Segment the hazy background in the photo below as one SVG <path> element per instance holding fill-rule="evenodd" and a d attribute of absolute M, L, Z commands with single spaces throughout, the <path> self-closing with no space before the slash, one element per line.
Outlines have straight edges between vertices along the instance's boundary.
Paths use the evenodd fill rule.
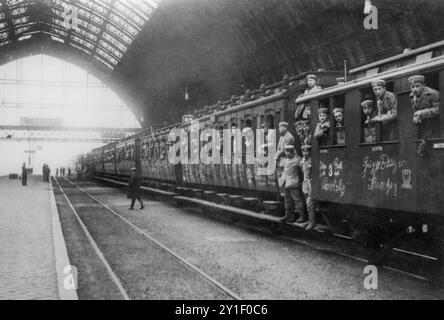
<path fill-rule="evenodd" d="M 67 62 L 53 57 L 42 55 L 35 55 L 8 63 L 0 67 L 0 125 L 19 125 L 22 117 L 50 119 L 60 119 L 63 126 L 86 127 L 140 128 L 140 124 L 122 100 L 111 90 L 96 78 L 85 71 Z M 43 163 L 48 163 L 54 172 L 55 167 L 68 166 L 74 167 L 75 159 L 78 154 L 84 153 L 101 144 L 93 143 L 85 143 L 33 142 L 30 147 L 28 142 L 0 141 L 0 175 L 19 171 L 23 162 L 28 163 L 28 155 L 24 152 L 30 148 L 36 152 L 32 157 L 32 163 L 36 173 L 40 173 Z"/>

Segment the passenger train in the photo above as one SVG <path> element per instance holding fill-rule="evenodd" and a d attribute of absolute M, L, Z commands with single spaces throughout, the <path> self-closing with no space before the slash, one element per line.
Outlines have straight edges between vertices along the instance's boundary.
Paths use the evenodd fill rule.
<path fill-rule="evenodd" d="M 278 127 L 279 121 L 287 121 L 296 140 L 296 150 L 300 154 L 301 139 L 299 132 L 302 123 L 295 118 L 295 111 L 302 106 L 308 106 L 314 116 L 318 108 L 328 108 L 331 115 L 334 108 L 343 108 L 345 134 L 338 144 L 336 128 L 333 124 L 327 138 L 322 143 L 312 138 L 312 190 L 316 205 L 318 222 L 327 226 L 330 232 L 358 240 L 376 242 L 376 246 L 389 247 L 400 238 L 411 236 L 420 238 L 435 248 L 442 254 L 444 235 L 444 116 L 440 117 L 437 136 L 421 136 L 418 126 L 413 123 L 413 110 L 410 100 L 409 77 L 416 74 L 424 75 L 428 86 L 440 92 L 440 114 L 444 115 L 444 40 L 348 71 L 345 81 L 340 83 L 335 80 L 345 72 L 319 70 L 315 72 L 322 90 L 304 95 L 306 73 L 293 77 L 286 77 L 279 83 L 253 91 L 248 90 L 244 95 L 210 106 L 183 117 L 183 122 L 155 130 L 146 129 L 132 137 L 94 150 L 80 159 L 81 166 L 87 168 L 95 176 L 122 179 L 128 178 L 131 167 L 136 167 L 148 186 L 170 190 L 193 197 L 216 201 L 220 198 L 223 203 L 268 215 L 276 216 L 283 215 L 281 191 L 278 186 L 276 173 L 268 176 L 257 176 L 257 165 L 244 163 L 237 165 L 170 164 L 168 160 L 168 134 L 172 128 L 182 128 L 190 132 L 191 120 L 199 120 L 200 129 L 209 128 L 224 129 L 234 127 L 242 129 L 248 127 L 255 129 L 265 122 L 273 129 Z M 387 83 L 387 90 L 397 95 L 398 111 L 396 123 L 397 136 L 391 140 L 384 140 L 381 127 L 377 127 L 374 141 L 369 142 L 364 139 L 365 117 L 361 109 L 361 103 L 366 96 L 373 94 L 371 84 L 376 79 L 384 79 Z M 306 124 L 308 132 L 312 135 L 318 122 L 317 117 L 312 116 Z"/>

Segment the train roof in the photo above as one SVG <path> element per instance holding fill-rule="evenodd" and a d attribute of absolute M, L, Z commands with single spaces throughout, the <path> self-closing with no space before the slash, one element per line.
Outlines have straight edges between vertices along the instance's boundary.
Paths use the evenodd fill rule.
<path fill-rule="evenodd" d="M 343 84 L 333 86 L 316 92 L 301 96 L 296 99 L 296 103 L 302 103 L 325 96 L 330 96 L 364 86 L 370 84 L 373 80 L 381 78 L 386 80 L 400 77 L 405 75 L 412 74 L 425 69 L 432 70 L 444 64 L 444 41 L 418 49 L 407 53 L 383 60 L 374 64 L 370 64 L 370 69 L 362 69 L 353 72 L 362 72 L 368 70 L 365 75 L 361 74 L 361 76 Z M 378 72 L 370 71 L 378 69 Z"/>
<path fill-rule="evenodd" d="M 362 66 L 352 69 L 349 72 L 350 75 L 354 75 L 355 79 L 360 78 L 367 75 L 374 75 L 381 72 L 386 71 L 404 66 L 413 63 L 431 59 L 432 58 L 437 55 L 442 55 L 442 52 L 436 49 L 444 49 L 444 40 L 435 43 L 412 50 L 406 48 L 403 53 L 384 59 Z"/>

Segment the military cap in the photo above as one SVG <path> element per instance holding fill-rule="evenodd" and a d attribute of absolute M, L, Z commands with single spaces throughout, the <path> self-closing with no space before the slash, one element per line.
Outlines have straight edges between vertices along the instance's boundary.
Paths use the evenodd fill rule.
<path fill-rule="evenodd" d="M 339 113 L 343 113 L 344 112 L 344 108 L 334 108 L 333 110 L 333 114 Z"/>
<path fill-rule="evenodd" d="M 409 76 L 408 80 L 410 84 L 417 83 L 417 82 L 424 83 L 425 81 L 425 77 L 422 75 L 414 75 L 410 77 Z"/>
<path fill-rule="evenodd" d="M 133 171 L 136 171 L 137 169 L 134 167 L 129 170 Z"/>
<path fill-rule="evenodd" d="M 265 122 L 261 124 L 261 128 L 268 127 L 269 125 L 269 124 Z"/>
<path fill-rule="evenodd" d="M 317 76 L 314 74 L 310 74 L 306 76 L 307 81 L 308 79 L 312 79 L 317 80 Z"/>
<path fill-rule="evenodd" d="M 385 87 L 386 85 L 386 81 L 382 79 L 379 79 L 372 81 L 372 83 L 371 83 L 373 87 L 381 86 Z"/>
<path fill-rule="evenodd" d="M 285 151 L 295 151 L 294 146 L 292 145 L 286 145 L 285 147 Z"/>
<path fill-rule="evenodd" d="M 327 114 L 329 113 L 329 109 L 324 107 L 322 107 L 317 110 L 318 114 Z"/>
<path fill-rule="evenodd" d="M 374 100 L 372 99 L 364 99 L 366 100 L 362 101 L 361 106 L 363 107 L 370 104 L 374 104 Z"/>
<path fill-rule="evenodd" d="M 281 122 L 280 121 L 279 126 L 283 126 L 288 127 L 289 126 L 288 122 Z"/>
<path fill-rule="evenodd" d="M 301 148 L 302 151 L 307 151 L 311 150 L 312 147 L 309 145 L 305 145 L 301 146 Z"/>
<path fill-rule="evenodd" d="M 345 77 L 338 77 L 337 79 L 336 77 L 336 82 L 339 83 L 344 83 L 345 81 Z"/>

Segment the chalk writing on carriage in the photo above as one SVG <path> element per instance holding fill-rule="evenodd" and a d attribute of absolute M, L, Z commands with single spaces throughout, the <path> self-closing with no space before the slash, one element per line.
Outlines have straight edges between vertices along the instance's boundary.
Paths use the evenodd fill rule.
<path fill-rule="evenodd" d="M 345 183 L 343 181 L 342 177 L 343 163 L 340 159 L 336 157 L 333 162 L 329 163 L 325 163 L 322 161 L 320 161 L 319 171 L 319 175 L 321 183 L 321 190 L 326 192 L 337 193 L 340 197 L 344 196 L 346 189 Z"/>
<path fill-rule="evenodd" d="M 379 158 L 375 159 L 370 159 L 369 156 L 364 156 L 362 163 L 362 170 L 361 177 L 368 182 L 367 185 L 367 189 L 372 192 L 380 192 L 388 196 L 397 197 L 399 189 L 403 189 L 408 190 L 412 189 L 411 179 L 412 173 L 408 166 L 407 160 L 396 160 L 385 154 L 381 154 Z"/>

